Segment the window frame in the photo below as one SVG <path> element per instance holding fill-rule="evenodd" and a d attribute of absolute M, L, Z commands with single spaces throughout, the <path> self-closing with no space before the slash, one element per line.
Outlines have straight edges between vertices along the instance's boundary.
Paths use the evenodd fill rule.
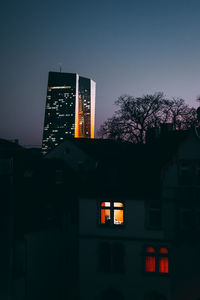
<path fill-rule="evenodd" d="M 163 230 L 163 214 L 162 203 L 159 205 L 154 204 L 152 203 L 146 202 L 145 205 L 145 228 L 148 230 L 152 230 L 159 231 Z M 150 213 L 152 212 L 156 212 L 160 213 L 160 226 L 154 226 L 151 224 L 150 223 Z"/>
<path fill-rule="evenodd" d="M 169 246 L 165 244 L 157 245 L 156 246 L 152 244 L 146 244 L 143 249 L 143 274 L 146 276 L 161 276 L 166 277 L 170 276 L 171 269 L 170 266 L 170 253 Z M 154 272 L 150 272 L 146 271 L 146 257 L 148 256 L 148 252 L 145 250 L 149 247 L 151 247 L 155 250 L 154 254 L 152 251 L 152 256 L 156 257 L 155 258 L 155 270 Z M 168 259 L 168 271 L 167 273 L 159 271 L 160 267 L 160 258 L 162 258 L 163 257 L 167 257 Z M 160 253 L 160 249 L 163 249 L 161 248 L 166 248 L 168 252 L 169 253 Z M 151 254 L 150 251 L 149 254 Z"/>
<path fill-rule="evenodd" d="M 194 181 L 193 166 L 193 160 L 187 159 L 182 159 L 178 161 L 178 185 L 183 186 L 189 186 L 193 185 Z"/>
<path fill-rule="evenodd" d="M 98 253 L 97 258 L 97 270 L 99 273 L 114 274 L 124 274 L 126 269 L 125 260 L 125 247 L 124 243 L 115 241 L 104 240 L 99 243 L 98 242 L 98 246 L 97 253 Z M 104 254 L 106 250 L 109 253 L 106 253 L 107 257 L 107 262 L 108 264 L 106 268 L 104 263 L 102 265 L 102 261 L 100 256 Z M 118 253 L 119 254 L 120 251 L 120 255 L 115 256 L 118 251 Z M 118 266 L 118 267 L 115 266 L 119 265 Z M 105 259 L 105 254 L 104 257 Z"/>
<path fill-rule="evenodd" d="M 103 228 L 124 228 L 125 226 L 125 206 L 126 208 L 125 201 L 123 200 L 117 200 L 106 199 L 102 200 L 98 200 L 97 203 L 97 226 Z M 101 210 L 104 209 L 110 209 L 110 216 L 111 222 L 106 224 L 101 223 Z M 123 212 L 123 224 L 114 224 L 114 210 L 122 210 Z M 110 203 L 110 207 L 104 208 L 102 208 L 101 204 L 105 202 L 109 202 Z M 123 207 L 114 207 L 114 203 L 122 203 L 123 205 Z"/>

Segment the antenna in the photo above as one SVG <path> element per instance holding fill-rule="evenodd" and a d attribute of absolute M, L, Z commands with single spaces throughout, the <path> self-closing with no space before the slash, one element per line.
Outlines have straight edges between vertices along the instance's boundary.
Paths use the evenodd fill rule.
<path fill-rule="evenodd" d="M 58 63 L 59 68 L 59 72 L 62 72 L 62 63 Z"/>

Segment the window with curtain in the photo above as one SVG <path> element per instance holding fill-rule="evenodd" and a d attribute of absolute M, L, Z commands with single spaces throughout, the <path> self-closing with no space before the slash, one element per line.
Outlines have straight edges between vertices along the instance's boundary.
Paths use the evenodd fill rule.
<path fill-rule="evenodd" d="M 169 272 L 169 266 L 168 249 L 165 247 L 156 248 L 151 246 L 149 246 L 145 248 L 145 272 L 150 273 L 168 274 Z"/>

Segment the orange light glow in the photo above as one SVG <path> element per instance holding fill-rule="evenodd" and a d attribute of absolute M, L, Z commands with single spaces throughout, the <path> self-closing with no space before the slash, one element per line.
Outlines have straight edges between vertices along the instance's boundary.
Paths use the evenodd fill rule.
<path fill-rule="evenodd" d="M 85 105 L 83 101 L 84 101 L 83 97 L 79 92 L 79 75 L 76 75 L 76 93 L 75 114 L 75 132 L 74 134 L 75 138 L 94 138 L 95 118 L 95 107 L 96 87 L 96 83 L 92 80 L 90 80 L 90 111 L 88 112 L 85 111 L 84 106 Z"/>
<path fill-rule="evenodd" d="M 100 214 L 101 224 L 107 224 L 122 225 L 124 222 L 124 212 L 123 207 L 124 207 L 123 203 L 119 202 L 101 202 L 100 206 L 101 206 L 100 210 Z"/>
<path fill-rule="evenodd" d="M 111 218 L 110 209 L 101 209 L 101 224 L 105 224 L 109 222 Z"/>
<path fill-rule="evenodd" d="M 75 103 L 75 128 L 74 137 L 77 138 L 79 137 L 79 101 L 78 92 L 79 80 L 79 76 L 77 73 L 76 78 L 76 96 L 75 100 L 76 98 Z"/>
<path fill-rule="evenodd" d="M 96 84 L 92 79 L 91 81 L 91 106 L 90 115 L 91 121 L 90 126 L 91 124 L 90 133 L 90 138 L 94 138 L 95 121 L 95 105 L 96 89 Z"/>
<path fill-rule="evenodd" d="M 103 207 L 110 207 L 110 202 L 102 202 L 101 205 Z"/>
<path fill-rule="evenodd" d="M 123 207 L 124 206 L 123 203 L 119 202 L 114 202 L 114 207 Z"/>
<path fill-rule="evenodd" d="M 123 214 L 123 210 L 119 210 L 115 209 L 114 212 L 114 223 L 115 225 L 119 225 L 123 224 L 123 219 L 124 221 Z"/>
<path fill-rule="evenodd" d="M 169 272 L 169 268 L 168 257 L 160 257 L 159 260 L 159 272 L 162 273 L 167 273 Z"/>
<path fill-rule="evenodd" d="M 146 263 L 145 268 L 146 272 L 155 272 L 155 256 L 146 256 Z"/>

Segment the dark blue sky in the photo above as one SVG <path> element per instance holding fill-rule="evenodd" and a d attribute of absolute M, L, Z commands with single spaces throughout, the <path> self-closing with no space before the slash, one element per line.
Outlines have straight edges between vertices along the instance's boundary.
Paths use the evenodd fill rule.
<path fill-rule="evenodd" d="M 1 52 L 0 59 L 1 74 L 0 87 L 1 94 L 0 125 L 0 138 L 19 138 L 21 144 L 41 145 L 48 71 L 59 71 L 59 63 L 62 63 L 62 72 L 70 72 L 94 79 L 97 84 L 96 113 L 96 129 L 107 118 L 112 115 L 115 109 L 114 102 L 121 94 L 141 95 L 161 91 L 170 97 L 182 97 L 191 105 L 197 106 L 195 99 L 200 93 L 200 0 L 114 0 L 72 1 L 64 0 L 50 1 L 41 0 L 11 1 L 5 0 L 1 2 L 0 19 Z"/>

